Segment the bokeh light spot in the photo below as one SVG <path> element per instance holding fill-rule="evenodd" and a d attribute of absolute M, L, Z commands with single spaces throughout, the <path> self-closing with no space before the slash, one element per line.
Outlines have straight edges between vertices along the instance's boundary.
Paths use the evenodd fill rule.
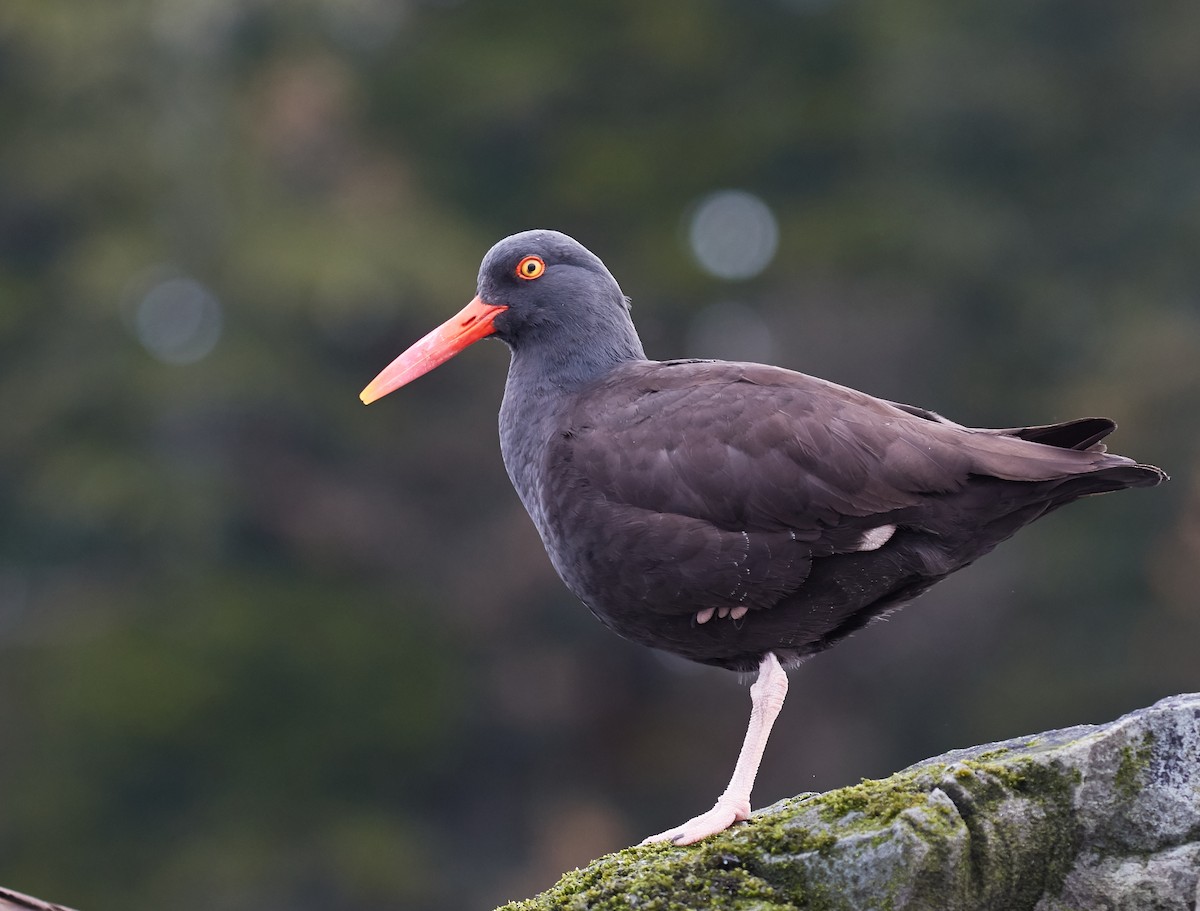
<path fill-rule="evenodd" d="M 195 363 L 210 354 L 220 337 L 223 321 L 221 307 L 215 295 L 195 279 L 175 277 L 157 283 L 146 292 L 138 305 L 133 324 L 137 338 L 152 355 L 164 363 L 179 365 Z"/>
<path fill-rule="evenodd" d="M 689 241 L 692 252 L 700 266 L 711 275 L 728 280 L 745 280 L 760 274 L 774 257 L 778 243 L 778 226 L 772 211 L 758 196 L 742 190 L 723 190 L 711 194 L 700 201 L 692 215 L 689 228 Z"/>

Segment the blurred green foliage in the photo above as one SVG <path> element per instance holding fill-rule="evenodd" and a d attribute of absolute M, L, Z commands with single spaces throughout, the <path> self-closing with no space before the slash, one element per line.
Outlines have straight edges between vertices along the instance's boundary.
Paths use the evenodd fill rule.
<path fill-rule="evenodd" d="M 487 345 L 367 411 L 355 394 L 401 348 L 470 298 L 478 259 L 499 236 L 536 225 L 567 230 L 602 256 L 624 285 L 652 355 L 724 355 L 692 348 L 706 311 L 733 302 L 767 328 L 775 362 L 939 410 L 967 423 L 1013 426 L 1105 412 L 1122 422 L 1113 447 L 1171 471 L 1170 486 L 1082 504 L 1037 526 L 910 608 L 801 669 L 760 777 L 759 802 L 873 776 L 954 746 L 1109 716 L 1195 686 L 1200 578 L 1200 259 L 1200 6 L 1184 2 L 782 0 L 563 4 L 358 0 L 121 0 L 7 0 L 0 10 L 0 766 L 0 883 L 86 909 L 445 909 L 494 904 L 548 885 L 560 871 L 701 810 L 724 783 L 744 724 L 745 694 L 731 677 L 667 661 L 608 636 L 560 587 L 503 475 L 493 433 L 505 356 Z M 706 276 L 687 252 L 686 221 L 700 197 L 727 186 L 757 193 L 779 219 L 780 251 L 761 277 L 733 285 Z M 152 311 L 146 301 L 165 286 L 201 295 L 210 309 Z M 199 313 L 214 336 L 207 351 L 170 334 Z"/>

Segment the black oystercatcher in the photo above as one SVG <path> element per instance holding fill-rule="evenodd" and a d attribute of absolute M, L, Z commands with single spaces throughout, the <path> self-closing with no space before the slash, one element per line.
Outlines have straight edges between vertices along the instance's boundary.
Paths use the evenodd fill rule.
<path fill-rule="evenodd" d="M 756 672 L 749 728 L 730 784 L 710 811 L 646 841 L 695 842 L 749 816 L 751 790 L 764 747 L 787 690 L 785 667 L 792 666 L 913 598 L 1043 515 L 1082 496 L 1161 483 L 1163 471 L 1107 452 L 1100 441 L 1116 427 L 1108 418 L 1088 418 L 1052 425 L 995 430 L 963 427 L 927 410 L 883 400 L 813 377 L 771 366 L 708 360 L 647 361 L 620 287 L 599 258 L 562 233 L 535 229 L 496 243 L 481 263 L 477 295 L 462 311 L 397 357 L 361 394 L 367 404 L 417 378 L 479 339 L 494 336 L 510 346 L 512 357 L 500 417 L 501 452 L 509 475 L 563 581 L 605 625 L 630 640 L 733 671 Z"/>

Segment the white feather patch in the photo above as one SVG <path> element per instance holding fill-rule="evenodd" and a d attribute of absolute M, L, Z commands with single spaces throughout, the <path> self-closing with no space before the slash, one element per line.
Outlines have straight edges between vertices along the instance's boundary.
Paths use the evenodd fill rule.
<path fill-rule="evenodd" d="M 896 530 L 896 525 L 889 524 L 870 529 L 863 533 L 857 551 L 873 551 L 883 546 L 892 536 Z"/>

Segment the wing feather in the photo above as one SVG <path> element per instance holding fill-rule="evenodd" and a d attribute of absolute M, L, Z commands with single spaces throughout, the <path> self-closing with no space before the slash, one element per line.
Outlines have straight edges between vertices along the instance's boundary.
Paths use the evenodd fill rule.
<path fill-rule="evenodd" d="M 1119 458 L 1096 451 L 1061 449 L 1021 439 L 1011 431 L 972 430 L 921 409 L 901 407 L 819 379 L 773 367 L 725 362 L 638 362 L 616 370 L 574 400 L 545 456 L 543 492 L 547 515 L 558 517 L 550 535 L 573 543 L 558 570 L 586 602 L 590 591 L 637 601 L 652 610 L 679 614 L 734 603 L 767 608 L 801 587 L 815 558 L 861 550 L 880 526 L 923 527 L 922 515 L 944 495 L 954 495 L 981 474 L 1008 480 L 1043 480 L 1085 472 Z"/>

